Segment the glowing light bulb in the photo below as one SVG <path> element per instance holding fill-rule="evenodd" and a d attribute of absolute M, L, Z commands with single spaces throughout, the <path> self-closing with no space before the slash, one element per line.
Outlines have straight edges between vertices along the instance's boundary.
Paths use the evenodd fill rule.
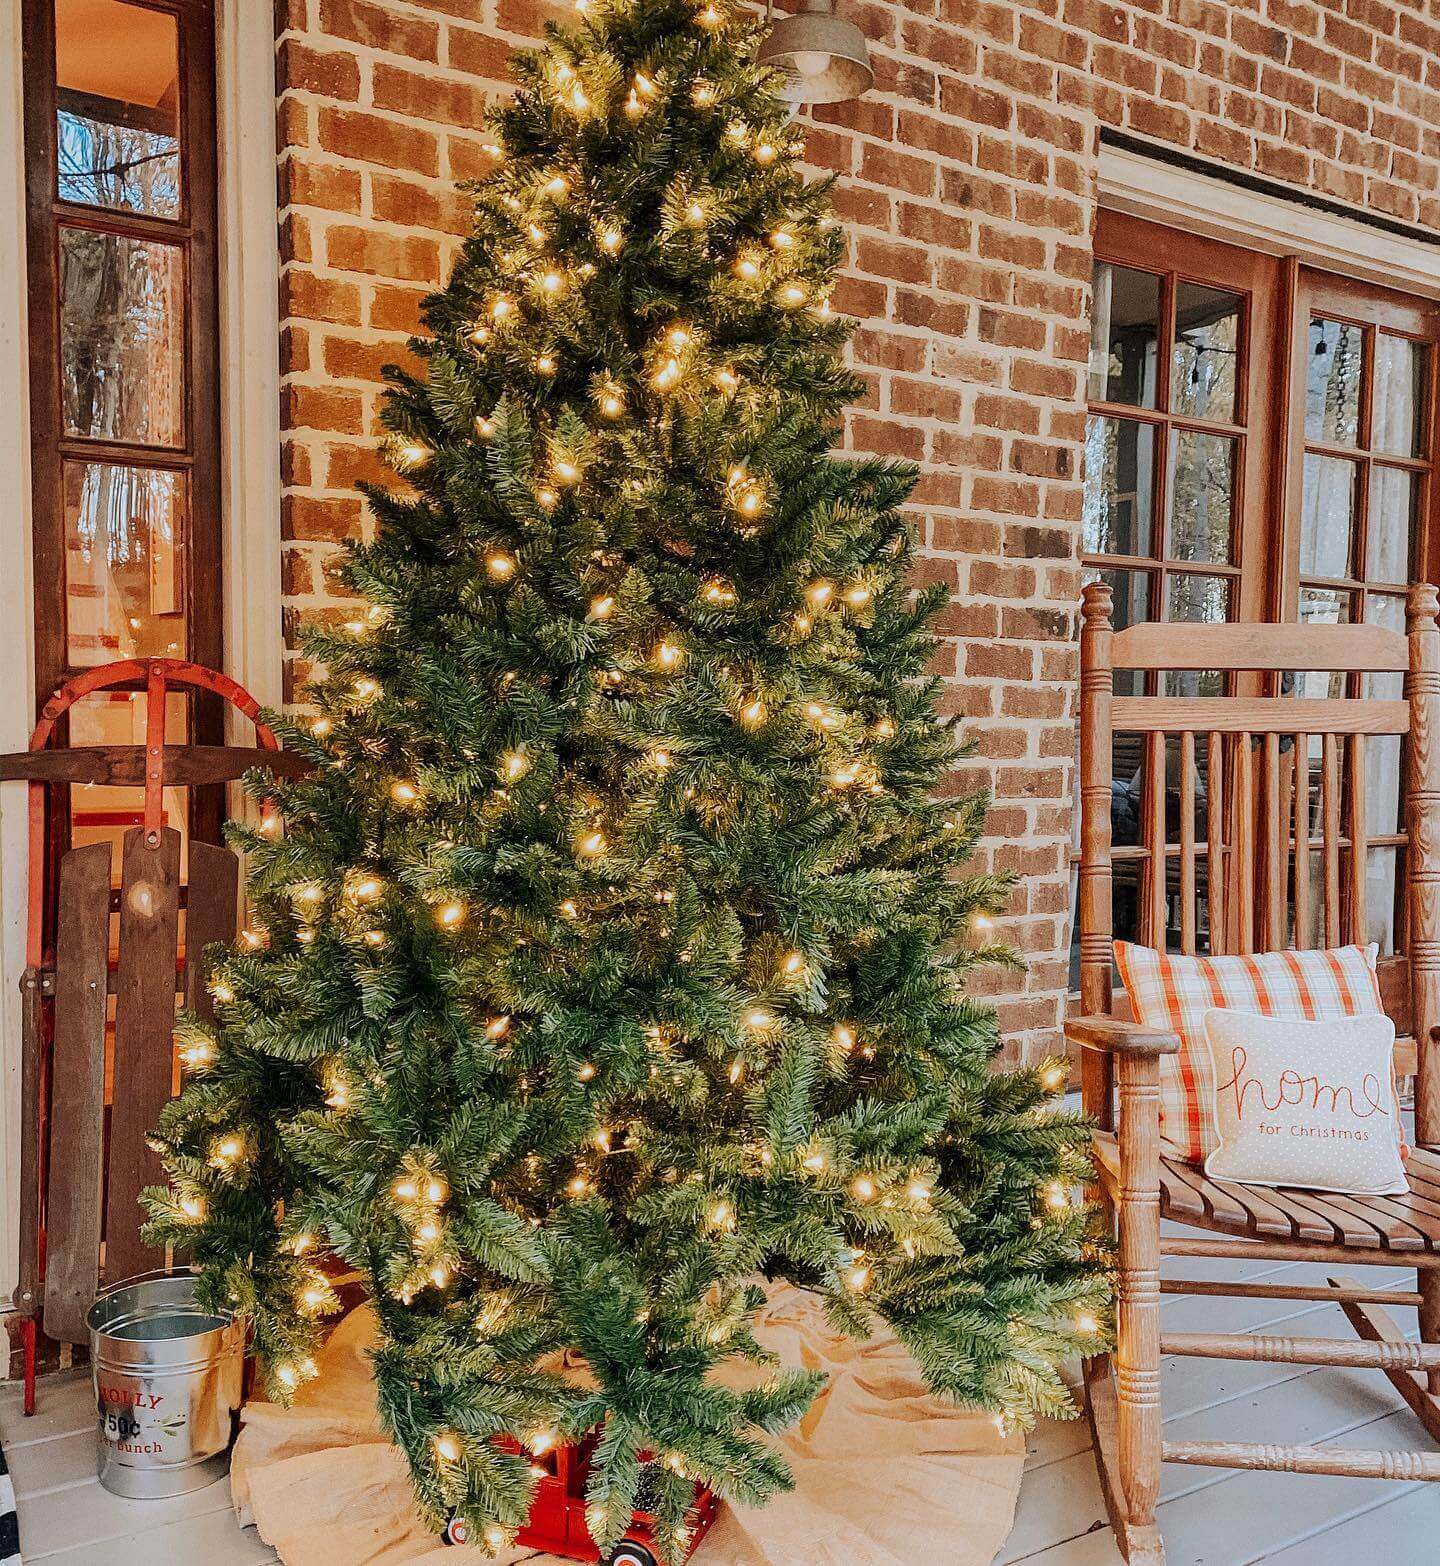
<path fill-rule="evenodd" d="M 541 354 L 534 360 L 534 367 L 537 373 L 544 377 L 552 377 L 557 371 L 557 362 L 551 354 Z"/>
<path fill-rule="evenodd" d="M 791 951 L 785 958 L 783 964 L 784 971 L 787 975 L 794 976 L 802 972 L 806 966 L 804 955 L 798 951 Z"/>
<path fill-rule="evenodd" d="M 521 749 L 514 749 L 503 752 L 500 758 L 501 772 L 506 781 L 515 782 L 524 777 L 530 769 L 531 763 L 527 754 Z"/>
<path fill-rule="evenodd" d="M 813 1173 L 823 1172 L 827 1168 L 828 1160 L 822 1152 L 816 1151 L 806 1156 L 802 1161 L 802 1167 Z"/>
<path fill-rule="evenodd" d="M 417 466 L 423 464 L 432 454 L 430 447 L 419 441 L 403 442 L 399 448 L 399 457 L 406 466 Z"/>
<path fill-rule="evenodd" d="M 727 367 L 723 367 L 716 371 L 713 377 L 714 383 L 719 389 L 728 393 L 735 391 L 738 387 L 739 381 L 733 370 Z"/>
<path fill-rule="evenodd" d="M 492 320 L 498 324 L 508 319 L 514 312 L 514 302 L 508 296 L 501 294 L 493 298 L 490 304 L 489 309 Z"/>
<path fill-rule="evenodd" d="M 622 396 L 615 391 L 605 392 L 600 401 L 600 410 L 603 416 L 610 419 L 618 418 L 624 411 L 625 404 Z"/>
<path fill-rule="evenodd" d="M 846 589 L 843 595 L 845 602 L 853 607 L 863 607 L 869 603 L 873 595 L 872 590 L 865 584 L 856 584 Z"/>
<path fill-rule="evenodd" d="M 706 213 L 704 207 L 697 201 L 692 201 L 686 206 L 684 219 L 686 226 L 692 228 L 699 228 L 704 226 L 706 221 Z"/>
<path fill-rule="evenodd" d="M 414 804 L 420 797 L 420 791 L 414 783 L 402 780 L 392 784 L 390 791 L 391 798 L 400 804 Z"/>
<path fill-rule="evenodd" d="M 587 618 L 598 621 L 602 621 L 609 618 L 615 608 L 615 600 L 613 596 L 603 595 L 592 600 L 587 612 Z"/>
<path fill-rule="evenodd" d="M 1099 1322 L 1094 1315 L 1087 1313 L 1082 1313 L 1076 1317 L 1075 1325 L 1078 1331 L 1087 1335 L 1092 1335 L 1099 1332 Z"/>
<path fill-rule="evenodd" d="M 779 296 L 780 303 L 787 309 L 795 309 L 804 303 L 807 297 L 805 289 L 798 284 L 792 283 L 782 287 Z"/>
<path fill-rule="evenodd" d="M 583 855 L 589 857 L 595 857 L 604 853 L 606 846 L 606 841 L 602 833 L 597 830 L 588 834 L 581 839 L 579 846 L 579 852 Z"/>
<path fill-rule="evenodd" d="M 654 768 L 662 771 L 668 769 L 672 763 L 672 759 L 668 751 L 662 748 L 657 748 L 648 753 L 649 764 Z"/>
<path fill-rule="evenodd" d="M 239 1135 L 231 1134 L 223 1138 L 215 1145 L 212 1163 L 227 1165 L 238 1161 L 244 1155 L 245 1145 Z"/>
<path fill-rule="evenodd" d="M 410 1202 L 418 1199 L 419 1191 L 417 1183 L 411 1178 L 403 1177 L 396 1181 L 392 1187 L 392 1192 L 396 1199 L 403 1202 Z"/>
<path fill-rule="evenodd" d="M 907 1195 L 913 1200 L 920 1203 L 928 1202 L 932 1194 L 929 1186 L 921 1180 L 913 1180 L 907 1186 Z"/>
<path fill-rule="evenodd" d="M 716 1203 L 709 1213 L 709 1221 L 717 1227 L 733 1227 L 733 1214 L 728 1202 L 721 1201 Z"/>
<path fill-rule="evenodd" d="M 655 661 L 662 670 L 670 671 L 678 667 L 682 659 L 682 649 L 676 644 L 666 639 L 657 646 L 655 653 Z"/>
<path fill-rule="evenodd" d="M 756 728 L 764 722 L 766 715 L 766 709 L 762 700 L 758 697 L 750 700 L 742 706 L 740 715 L 742 723 L 748 728 Z"/>
<path fill-rule="evenodd" d="M 567 899 L 560 904 L 560 911 L 563 917 L 573 920 L 578 917 L 578 908 L 575 902 L 571 899 Z"/>
<path fill-rule="evenodd" d="M 771 1013 L 763 1008 L 753 1008 L 746 1013 L 743 1019 L 746 1027 L 754 1031 L 763 1031 L 773 1026 L 774 1019 Z"/>
<path fill-rule="evenodd" d="M 234 1001 L 235 993 L 230 985 L 220 980 L 214 980 L 210 985 L 210 993 L 215 1000 L 223 1005 Z"/>
<path fill-rule="evenodd" d="M 744 1064 L 742 1060 L 737 1059 L 731 1063 L 728 1073 L 728 1077 L 731 1084 L 738 1084 L 743 1077 L 744 1069 Z"/>
<path fill-rule="evenodd" d="M 364 701 L 372 700 L 380 694 L 381 688 L 380 683 L 372 677 L 361 677 L 354 681 L 352 688 L 353 693 L 357 700 Z"/>
<path fill-rule="evenodd" d="M 869 1267 L 862 1264 L 856 1264 L 849 1269 L 846 1275 L 846 1283 L 852 1290 L 861 1291 L 867 1287 L 870 1281 L 871 1273 Z"/>
<path fill-rule="evenodd" d="M 557 294 L 564 288 L 564 277 L 558 272 L 550 269 L 541 276 L 541 287 L 544 292 L 553 296 Z"/>
<path fill-rule="evenodd" d="M 577 1174 L 567 1183 L 567 1191 L 573 1196 L 582 1196 L 590 1189 L 590 1183 L 584 1175 Z"/>
<path fill-rule="evenodd" d="M 327 717 L 321 717 L 314 720 L 311 726 L 311 731 L 315 736 L 323 738 L 329 735 L 333 729 L 333 721 Z"/>
<path fill-rule="evenodd" d="M 623 244 L 623 236 L 617 228 L 611 227 L 603 230 L 600 235 L 600 244 L 603 250 L 612 255 L 618 253 Z"/>
<path fill-rule="evenodd" d="M 490 328 L 482 323 L 474 326 L 469 334 L 469 340 L 475 347 L 484 347 L 491 339 L 493 334 Z"/>
<path fill-rule="evenodd" d="M 652 377 L 652 383 L 657 391 L 667 391 L 677 383 L 681 375 L 680 363 L 671 356 Z"/>
<path fill-rule="evenodd" d="M 367 945 L 373 948 L 377 948 L 384 945 L 386 938 L 384 932 L 377 929 L 370 929 L 365 931 L 362 938 Z"/>
<path fill-rule="evenodd" d="M 642 116 L 645 112 L 645 107 L 635 90 L 631 89 L 627 97 L 624 107 L 624 112 L 628 119 L 636 119 Z"/>
<path fill-rule="evenodd" d="M 579 482 L 581 475 L 581 470 L 577 464 L 568 459 L 561 459 L 556 461 L 554 470 L 557 483 L 565 487 L 571 487 Z"/>
<path fill-rule="evenodd" d="M 692 86 L 691 101 L 697 107 L 708 107 L 716 101 L 716 90 L 713 84 L 703 79 L 697 79 Z"/>
<path fill-rule="evenodd" d="M 707 3 L 696 17 L 697 24 L 707 29 L 713 29 L 719 27 L 724 19 L 722 13 L 714 3 Z"/>
<path fill-rule="evenodd" d="M 853 1048 L 856 1042 L 856 1035 L 852 1027 L 846 1024 L 837 1024 L 831 1034 L 832 1042 L 839 1048 L 847 1052 Z"/>
<path fill-rule="evenodd" d="M 1070 1205 L 1068 1192 L 1064 1186 L 1058 1182 L 1052 1182 L 1045 1188 L 1045 1203 L 1053 1210 L 1063 1210 Z"/>
<path fill-rule="evenodd" d="M 767 166 L 772 163 L 777 155 L 777 149 L 767 141 L 762 141 L 755 146 L 752 155 L 755 161 L 762 166 Z"/>
<path fill-rule="evenodd" d="M 852 1191 L 860 1201 L 869 1201 L 876 1195 L 876 1188 L 874 1182 L 866 1176 L 860 1176 L 852 1184 Z"/>
<path fill-rule="evenodd" d="M 442 927 L 452 929 L 457 927 L 464 922 L 466 914 L 465 906 L 458 902 L 447 902 L 438 908 L 436 914 L 437 921 Z"/>
<path fill-rule="evenodd" d="M 197 1195 L 187 1195 L 182 1197 L 179 1204 L 182 1213 L 187 1220 L 194 1222 L 203 1219 L 206 1213 L 206 1206 L 204 1200 Z"/>
<path fill-rule="evenodd" d="M 288 1363 L 282 1363 L 275 1368 L 275 1378 L 288 1389 L 293 1389 L 299 1384 L 299 1370 L 293 1365 Z"/>
<path fill-rule="evenodd" d="M 557 174 L 542 186 L 542 190 L 553 198 L 560 199 L 568 193 L 569 183 L 563 175 Z"/>
<path fill-rule="evenodd" d="M 1061 1066 L 1054 1066 L 1043 1072 L 1042 1081 L 1045 1088 L 1053 1092 L 1063 1088 L 1068 1080 L 1068 1069 Z"/>
<path fill-rule="evenodd" d="M 547 486 L 543 486 L 536 491 L 536 502 L 544 511 L 550 511 L 558 504 L 559 496 L 555 490 Z"/>
<path fill-rule="evenodd" d="M 737 257 L 733 268 L 736 275 L 744 280 L 751 281 L 760 275 L 761 266 L 758 257 L 752 252 L 746 252 Z"/>
<path fill-rule="evenodd" d="M 458 1461 L 463 1453 L 458 1437 L 448 1431 L 434 1437 L 433 1448 L 437 1459 L 443 1463 L 453 1463 Z"/>
<path fill-rule="evenodd" d="M 418 1239 L 427 1244 L 432 1243 L 439 1238 L 440 1230 L 437 1224 L 432 1220 L 426 1220 L 419 1225 L 417 1232 Z"/>
<path fill-rule="evenodd" d="M 349 888 L 350 895 L 358 901 L 375 901 L 380 897 L 384 889 L 383 882 L 376 876 L 366 875 L 352 882 Z"/>
<path fill-rule="evenodd" d="M 189 1069 L 198 1069 L 214 1061 L 216 1054 L 215 1046 L 207 1040 L 201 1040 L 187 1045 L 181 1052 L 182 1063 Z"/>
<path fill-rule="evenodd" d="M 558 1438 L 557 1432 L 550 1430 L 545 1430 L 537 1433 L 529 1437 L 526 1444 L 533 1455 L 542 1456 L 556 1445 Z"/>
<path fill-rule="evenodd" d="M 818 609 L 823 607 L 830 602 L 834 592 L 833 584 L 824 580 L 816 580 L 806 590 L 806 597 L 811 606 Z"/>

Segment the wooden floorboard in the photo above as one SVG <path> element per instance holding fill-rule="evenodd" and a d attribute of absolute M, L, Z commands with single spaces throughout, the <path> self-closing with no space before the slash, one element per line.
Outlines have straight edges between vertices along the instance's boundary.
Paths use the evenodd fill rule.
<path fill-rule="evenodd" d="M 0 1388 L 0 1431 L 14 1475 L 26 1562 L 58 1566 L 275 1566 L 276 1556 L 253 1531 L 235 1526 L 227 1482 L 166 1502 L 126 1502 L 103 1491 L 93 1477 L 92 1412 L 87 1372 L 44 1381 L 36 1418 L 22 1419 L 17 1388 Z M 1440 1487 L 1168 1466 L 1164 1473 L 1160 1517 L 1172 1566 L 1419 1566 L 1440 1557 Z M 1167 1438 L 1260 1440 L 1434 1449 L 1384 1378 L 1374 1373 L 1273 1365 L 1170 1359 L 1163 1370 Z M 1010 1566 L 1121 1566 L 1105 1517 L 1084 1422 L 1046 1423 L 1030 1436 L 1015 1530 L 995 1561 Z M 1351 1331 L 1336 1306 L 1282 1301 L 1168 1295 L 1162 1305 L 1166 1330 L 1262 1331 L 1340 1337 Z M 1166 1260 L 1166 1275 L 1322 1282 L 1325 1269 L 1313 1265 L 1187 1258 Z M 1381 1267 L 1350 1267 L 1366 1283 L 1408 1288 L 1411 1276 Z M 1415 1311 L 1396 1311 L 1402 1329 L 1413 1336 Z M 706 1566 L 703 1547 L 694 1566 Z"/>

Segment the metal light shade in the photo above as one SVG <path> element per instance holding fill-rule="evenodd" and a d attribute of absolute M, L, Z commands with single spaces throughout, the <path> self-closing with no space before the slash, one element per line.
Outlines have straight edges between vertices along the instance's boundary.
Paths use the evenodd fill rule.
<path fill-rule="evenodd" d="M 783 70 L 789 80 L 779 96 L 792 103 L 831 103 L 859 97 L 873 85 L 874 74 L 869 63 L 865 37 L 857 26 L 832 14 L 831 0 L 806 0 L 803 11 L 780 18 L 758 48 L 757 62 Z"/>

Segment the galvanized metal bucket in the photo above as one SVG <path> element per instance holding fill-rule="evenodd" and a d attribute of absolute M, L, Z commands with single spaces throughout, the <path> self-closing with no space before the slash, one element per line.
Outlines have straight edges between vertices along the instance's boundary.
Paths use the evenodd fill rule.
<path fill-rule="evenodd" d="M 98 1472 L 101 1485 L 120 1496 L 143 1499 L 171 1497 L 207 1485 L 225 1474 L 242 1398 L 243 1332 L 235 1320 L 200 1309 L 193 1274 L 150 1275 L 116 1284 L 103 1292 L 87 1314 L 98 1417 Z"/>

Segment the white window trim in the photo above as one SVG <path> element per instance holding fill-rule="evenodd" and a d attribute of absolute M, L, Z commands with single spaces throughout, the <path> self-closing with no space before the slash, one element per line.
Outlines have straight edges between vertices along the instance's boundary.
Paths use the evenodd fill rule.
<path fill-rule="evenodd" d="M 1275 255 L 1297 255 L 1309 265 L 1423 297 L 1440 297 L 1440 244 L 1409 238 L 1372 224 L 1261 192 L 1163 160 L 1163 148 L 1153 157 L 1101 143 L 1098 162 L 1098 200 L 1101 207 Z"/>
<path fill-rule="evenodd" d="M 220 296 L 219 344 L 226 671 L 264 703 L 279 704 L 281 693 L 278 270 L 273 14 L 270 6 L 250 0 L 218 0 L 216 13 Z M 0 532 L 0 750 L 23 750 L 33 726 L 34 614 L 29 440 L 25 183 L 21 0 L 0 0 L 0 136 L 11 151 L 0 159 L 0 470 L 8 474 L 7 505 Z M 0 1311 L 7 1305 L 16 1280 L 21 1098 L 19 981 L 24 969 L 28 882 L 26 785 L 0 784 Z"/>

